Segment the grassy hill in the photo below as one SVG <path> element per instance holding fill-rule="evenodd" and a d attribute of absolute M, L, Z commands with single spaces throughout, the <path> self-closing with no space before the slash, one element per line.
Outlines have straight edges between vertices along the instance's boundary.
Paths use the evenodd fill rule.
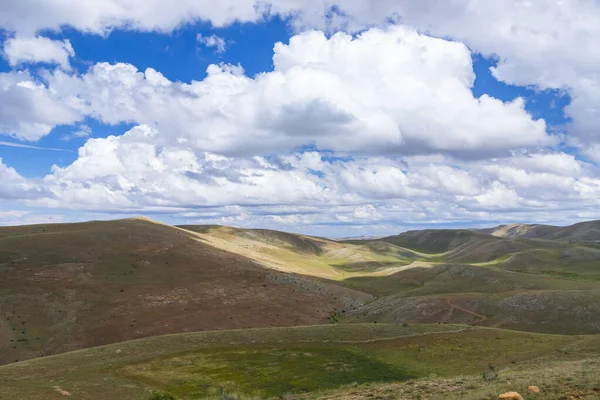
<path fill-rule="evenodd" d="M 212 246 L 253 259 L 271 268 L 282 271 L 296 273 L 338 281 L 354 276 L 389 274 L 398 268 L 408 265 L 418 257 L 412 252 L 408 251 L 404 254 L 394 249 L 376 249 L 372 246 L 361 242 L 357 244 L 339 242 L 327 239 L 270 230 L 250 229 L 244 229 L 221 226 L 181 226 L 180 228 L 194 232 L 204 241 Z"/>
<path fill-rule="evenodd" d="M 573 395 L 583 399 L 597 398 L 600 357 L 600 336 L 568 336 L 535 334 L 455 325 L 425 325 L 344 324 L 336 325 L 287 328 L 274 328 L 192 333 L 147 338 L 32 360 L 0 367 L 0 397 L 4 400 L 40 400 L 65 398 L 128 400 L 147 400 L 155 389 L 186 400 L 234 398 L 243 399 L 287 398 L 292 399 L 344 399 L 367 398 L 398 399 L 492 399 L 508 389 L 525 392 L 528 385 L 537 384 L 544 392 L 544 399 L 557 399 Z"/>
<path fill-rule="evenodd" d="M 386 237 L 378 240 L 425 253 L 444 253 L 480 237 L 486 237 L 487 235 L 468 230 L 448 230 L 443 229 L 439 230 L 410 231 L 394 236 Z"/>

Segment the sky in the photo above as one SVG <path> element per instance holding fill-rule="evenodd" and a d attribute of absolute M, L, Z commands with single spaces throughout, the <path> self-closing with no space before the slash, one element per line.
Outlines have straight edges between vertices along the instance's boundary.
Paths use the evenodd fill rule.
<path fill-rule="evenodd" d="M 214 224 L 267 228 L 333 237 L 385 235 L 420 228 L 484 227 L 507 223 L 542 223 L 562 225 L 600 218 L 600 54 L 600 3 L 596 0 L 505 0 L 426 0 L 224 0 L 217 2 L 186 0 L 111 0 L 92 2 L 73 0 L 0 1 L 0 225 L 116 219 L 142 215 L 171 224 Z"/>

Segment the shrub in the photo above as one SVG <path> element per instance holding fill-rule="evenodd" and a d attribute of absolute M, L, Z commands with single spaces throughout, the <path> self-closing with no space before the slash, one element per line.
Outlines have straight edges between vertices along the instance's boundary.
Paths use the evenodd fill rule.
<path fill-rule="evenodd" d="M 489 364 L 487 369 L 483 374 L 483 378 L 488 381 L 495 380 L 497 377 L 497 373 L 493 365 Z"/>

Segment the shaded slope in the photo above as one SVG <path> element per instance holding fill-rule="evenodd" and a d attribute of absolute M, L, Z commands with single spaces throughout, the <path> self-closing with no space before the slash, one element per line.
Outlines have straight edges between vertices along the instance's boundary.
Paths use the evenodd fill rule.
<path fill-rule="evenodd" d="M 544 236 L 545 239 L 554 240 L 588 241 L 595 242 L 600 240 L 600 221 L 590 221 L 588 222 L 584 222 L 561 228 L 549 233 Z"/>
<path fill-rule="evenodd" d="M 333 312 L 354 307 L 369 299 L 368 295 L 323 282 L 270 270 L 247 258 L 205 244 L 190 232 L 140 219 L 121 220 L 121 221 L 0 228 L 0 270 L 3 276 L 0 291 L 0 363 L 159 334 L 189 331 L 325 323 Z"/>
<path fill-rule="evenodd" d="M 436 255 L 442 260 L 446 261 L 466 263 L 474 263 L 487 262 L 509 254 L 524 250 L 530 247 L 527 243 L 502 238 L 469 230 L 425 230 L 421 231 L 410 231 L 397 235 L 380 239 L 379 243 L 386 243 L 391 244 L 415 251 Z M 416 259 L 425 259 L 422 256 Z"/>
<path fill-rule="evenodd" d="M 480 237 L 488 237 L 488 235 L 468 230 L 456 230 L 445 229 L 441 230 L 422 230 L 405 232 L 395 236 L 386 237 L 378 240 L 425 253 L 444 253 L 454 249 L 459 246 L 465 243 L 476 239 Z"/>
<path fill-rule="evenodd" d="M 363 307 L 340 316 L 346 321 L 389 322 L 442 322 L 471 323 L 475 314 L 485 316 L 484 324 L 532 331 L 566 333 L 600 333 L 600 326 L 596 322 L 600 316 L 600 303 L 598 299 L 600 268 L 600 250 L 564 241 L 522 238 L 504 238 L 467 230 L 437 230 L 415 231 L 379 240 L 358 240 L 335 242 L 317 238 L 307 238 L 318 243 L 321 253 L 312 252 L 291 243 L 301 243 L 302 234 L 295 240 L 280 241 L 278 234 L 268 230 L 269 237 L 248 235 L 245 230 L 221 227 L 209 230 L 206 235 L 207 240 L 222 239 L 224 247 L 256 259 L 263 257 L 277 266 L 306 274 L 333 278 L 350 287 L 376 296 L 377 300 Z M 577 317 L 569 319 L 567 313 L 546 311 L 559 307 L 569 310 L 578 307 Z M 506 307 L 507 298 L 524 308 Z M 475 313 L 460 312 L 461 307 Z M 449 308 L 448 301 L 455 306 Z"/>

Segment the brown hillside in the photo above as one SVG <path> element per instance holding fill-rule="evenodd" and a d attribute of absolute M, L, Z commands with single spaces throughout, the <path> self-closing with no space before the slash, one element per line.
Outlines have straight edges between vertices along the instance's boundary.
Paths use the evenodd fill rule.
<path fill-rule="evenodd" d="M 325 323 L 333 312 L 353 308 L 370 299 L 369 295 L 305 277 L 273 271 L 245 257 L 215 248 L 199 240 L 194 233 L 141 219 L 130 219 L 121 221 L 0 228 L 0 270 L 3 274 L 0 289 L 0 364 L 82 348 L 143 337 L 177 332 L 258 327 L 302 325 Z"/>

